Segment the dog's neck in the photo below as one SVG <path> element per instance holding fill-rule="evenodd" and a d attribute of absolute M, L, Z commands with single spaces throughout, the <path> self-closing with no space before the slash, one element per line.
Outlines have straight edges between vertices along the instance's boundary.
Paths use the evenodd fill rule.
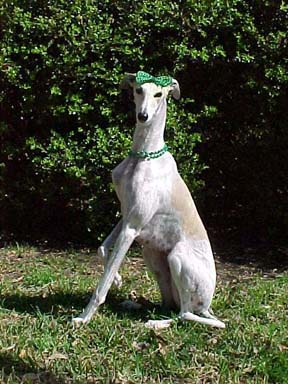
<path fill-rule="evenodd" d="M 166 114 L 167 104 L 166 99 L 163 99 L 156 114 L 154 116 L 149 125 L 139 123 L 138 121 L 136 124 L 136 128 L 134 132 L 133 138 L 132 151 L 137 151 L 156 152 L 164 147 L 164 134 L 166 119 Z"/>

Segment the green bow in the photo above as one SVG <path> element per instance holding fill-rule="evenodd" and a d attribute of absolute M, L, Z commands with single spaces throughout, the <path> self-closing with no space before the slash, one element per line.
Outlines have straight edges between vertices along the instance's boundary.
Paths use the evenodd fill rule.
<path fill-rule="evenodd" d="M 143 71 L 138 71 L 136 75 L 136 82 L 141 85 L 145 83 L 153 83 L 159 86 L 164 87 L 165 87 L 172 84 L 172 77 L 168 76 L 163 76 L 155 77 Z"/>

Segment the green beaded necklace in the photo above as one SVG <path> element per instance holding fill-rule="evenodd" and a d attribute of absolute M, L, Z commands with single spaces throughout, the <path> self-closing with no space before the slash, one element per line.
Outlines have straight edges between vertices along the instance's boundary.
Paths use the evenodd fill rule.
<path fill-rule="evenodd" d="M 149 160 L 158 158 L 160 157 L 170 149 L 168 147 L 165 143 L 163 147 L 163 148 L 157 151 L 153 152 L 148 152 L 143 150 L 141 151 L 132 151 L 132 149 L 129 153 L 129 156 L 132 157 Z"/>

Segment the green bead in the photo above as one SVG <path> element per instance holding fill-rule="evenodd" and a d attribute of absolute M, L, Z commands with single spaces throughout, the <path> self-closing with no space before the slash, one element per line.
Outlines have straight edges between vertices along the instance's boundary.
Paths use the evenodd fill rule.
<path fill-rule="evenodd" d="M 157 151 L 153 152 L 148 152 L 143 150 L 141 151 L 132 151 L 132 149 L 129 153 L 129 156 L 144 159 L 149 160 L 158 158 L 168 151 L 168 146 L 165 144 L 163 148 Z"/>

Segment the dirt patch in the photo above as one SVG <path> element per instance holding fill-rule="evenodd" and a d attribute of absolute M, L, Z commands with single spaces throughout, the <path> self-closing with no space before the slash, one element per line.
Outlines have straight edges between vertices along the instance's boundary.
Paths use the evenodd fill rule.
<path fill-rule="evenodd" d="M 235 280 L 251 277 L 256 274 L 258 274 L 272 278 L 285 271 L 288 270 L 288 248 L 283 247 L 281 248 L 252 248 L 240 249 L 236 247 L 231 247 L 218 250 L 214 253 L 217 271 L 218 276 L 223 280 Z"/>

